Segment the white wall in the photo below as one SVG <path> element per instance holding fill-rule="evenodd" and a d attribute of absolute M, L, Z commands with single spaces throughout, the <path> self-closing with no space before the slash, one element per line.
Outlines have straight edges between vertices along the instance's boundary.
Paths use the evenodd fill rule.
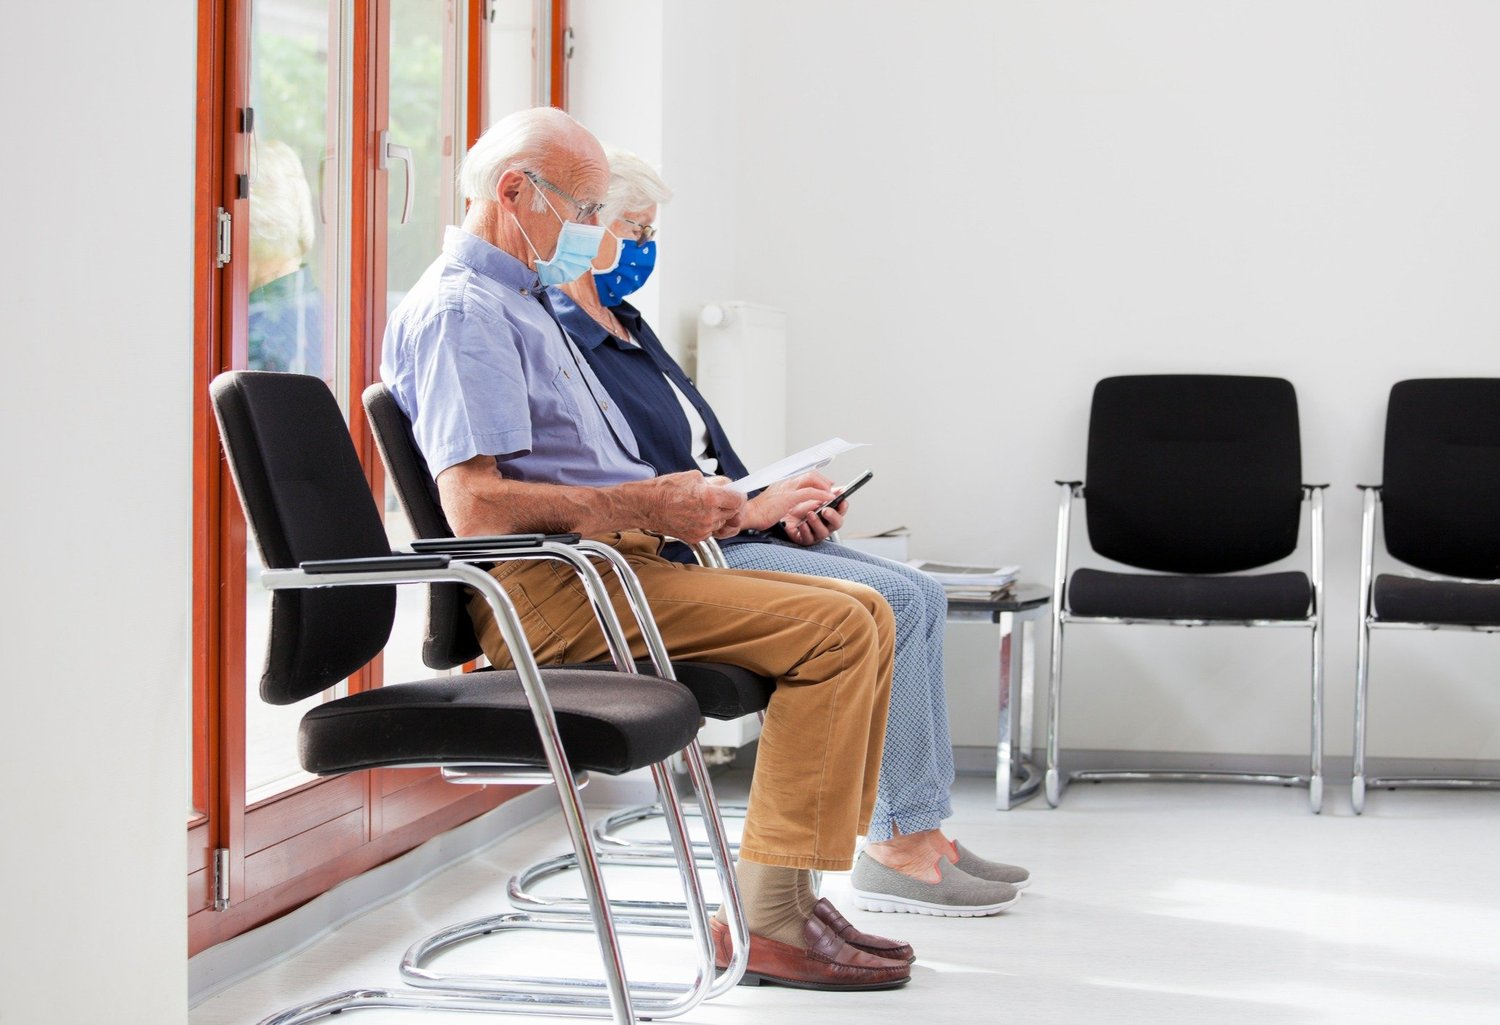
<path fill-rule="evenodd" d="M 1350 750 L 1360 482 L 1378 480 L 1384 396 L 1404 376 L 1500 374 L 1500 63 L 1500 7 L 1482 2 L 1275 0 L 1254 3 L 1144 2 L 762 2 L 706 5 L 664 1 L 663 169 L 679 193 L 662 243 L 662 323 L 682 344 L 700 302 L 730 296 L 786 308 L 795 353 L 788 441 L 794 445 L 836 434 L 876 444 L 859 462 L 878 471 L 850 528 L 911 525 L 916 554 L 1021 562 L 1032 579 L 1050 579 L 1058 477 L 1082 477 L 1089 391 L 1106 374 L 1162 371 L 1273 374 L 1293 380 L 1301 401 L 1305 479 L 1328 482 L 1328 750 Z M 1306 749 L 1305 633 L 1077 628 L 1069 639 L 1066 746 L 1291 754 Z M 1371 743 L 1384 755 L 1500 758 L 1500 700 L 1493 638 L 1446 635 L 1377 636 Z M 959 743 L 987 742 L 988 691 L 951 683 Z M 987 640 L 953 639 L 984 681 Z"/>
<path fill-rule="evenodd" d="M 186 1021 L 185 822 L 191 476 L 192 233 L 195 5 L 187 0 L 95 6 L 68 18 L 50 4 L 11 5 L 0 40 L 0 193 L 6 197 L 2 276 L 7 392 L 0 409 L 6 488 L 0 532 L 8 546 L 3 645 L 4 713 L 0 717 L 0 798 L 6 839 L 0 847 L 6 926 L 0 962 L 0 1019 L 9 1022 L 175 1022 Z"/>

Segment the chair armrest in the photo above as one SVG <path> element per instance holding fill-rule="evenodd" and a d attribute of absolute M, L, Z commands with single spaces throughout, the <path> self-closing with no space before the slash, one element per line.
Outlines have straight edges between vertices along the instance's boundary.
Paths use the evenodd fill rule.
<path fill-rule="evenodd" d="M 1357 484 L 1356 487 L 1362 491 L 1371 491 L 1380 492 L 1383 488 L 1383 484 Z"/>
<path fill-rule="evenodd" d="M 379 573 L 404 570 L 426 570 L 447 568 L 450 560 L 446 555 L 434 554 L 408 554 L 394 553 L 388 556 L 327 560 L 313 560 L 302 562 L 299 567 L 305 574 L 316 575 L 343 573 Z"/>
<path fill-rule="evenodd" d="M 1314 484 L 1306 483 L 1301 484 L 1302 498 L 1305 500 L 1310 499 L 1315 492 L 1326 491 L 1330 485 L 1326 483 L 1318 483 Z"/>
<path fill-rule="evenodd" d="M 1057 485 L 1063 486 L 1068 488 L 1070 497 L 1077 498 L 1084 496 L 1085 488 L 1083 481 L 1069 480 L 1060 480 L 1054 480 Z"/>
<path fill-rule="evenodd" d="M 476 553 L 509 551 L 520 548 L 537 548 L 544 542 L 563 544 L 576 544 L 582 537 L 575 533 L 553 534 L 526 533 L 520 534 L 416 539 L 411 542 L 412 552 L 460 555 L 471 555 Z"/>

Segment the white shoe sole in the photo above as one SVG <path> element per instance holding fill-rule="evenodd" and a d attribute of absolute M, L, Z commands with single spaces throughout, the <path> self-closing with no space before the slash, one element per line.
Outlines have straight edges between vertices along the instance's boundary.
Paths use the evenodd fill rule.
<path fill-rule="evenodd" d="M 854 905 L 863 911 L 914 914 L 938 917 L 983 917 L 996 914 L 1012 906 L 1019 898 L 1019 893 L 1009 900 L 989 905 L 954 905 L 940 904 L 854 889 Z"/>

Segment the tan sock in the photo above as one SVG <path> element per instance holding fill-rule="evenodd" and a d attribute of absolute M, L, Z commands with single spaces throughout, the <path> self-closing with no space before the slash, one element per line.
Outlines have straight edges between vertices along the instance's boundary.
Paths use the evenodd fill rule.
<path fill-rule="evenodd" d="M 736 866 L 736 874 L 749 932 L 797 947 L 803 946 L 803 928 L 811 913 L 811 901 L 804 912 L 802 905 L 802 891 L 811 892 L 809 871 L 740 860 Z M 715 917 L 723 923 L 727 920 L 722 906 Z"/>
<path fill-rule="evenodd" d="M 805 918 L 811 918 L 814 914 L 814 906 L 819 898 L 812 885 L 813 872 L 809 871 L 803 871 L 799 873 L 798 896 L 798 905 Z"/>

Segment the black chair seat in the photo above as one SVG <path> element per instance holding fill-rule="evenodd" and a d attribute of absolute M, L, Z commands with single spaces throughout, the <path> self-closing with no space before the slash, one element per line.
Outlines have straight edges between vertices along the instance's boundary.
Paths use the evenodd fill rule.
<path fill-rule="evenodd" d="M 1391 622 L 1500 626 L 1500 585 L 1420 578 L 1391 574 L 1377 575 L 1374 585 L 1374 608 L 1379 622 Z"/>
<path fill-rule="evenodd" d="M 307 771 L 328 775 L 373 768 L 408 765 L 504 762 L 544 766 L 546 762 L 536 726 L 516 672 L 499 670 L 386 686 L 322 704 L 303 716 L 300 733 L 300 759 Z M 697 704 L 689 692 L 669 680 L 607 671 L 543 669 L 563 744 L 572 768 L 617 775 L 666 759 L 692 742 L 702 721 Z"/>
<path fill-rule="evenodd" d="M 765 710 L 775 689 L 774 681 L 739 667 L 726 664 L 672 660 L 672 666 L 679 684 L 686 687 L 696 700 L 699 709 L 704 716 L 721 720 L 731 720 Z M 609 663 L 593 663 L 569 668 L 611 671 L 614 667 Z M 636 664 L 643 675 L 654 675 L 654 669 L 649 661 L 641 660 Z"/>
<path fill-rule="evenodd" d="M 1068 592 L 1068 608 L 1074 616 L 1140 619 L 1247 620 L 1306 620 L 1311 599 L 1311 587 L 1307 574 L 1295 571 L 1242 576 L 1194 576 L 1124 573 L 1082 568 L 1073 574 Z"/>

